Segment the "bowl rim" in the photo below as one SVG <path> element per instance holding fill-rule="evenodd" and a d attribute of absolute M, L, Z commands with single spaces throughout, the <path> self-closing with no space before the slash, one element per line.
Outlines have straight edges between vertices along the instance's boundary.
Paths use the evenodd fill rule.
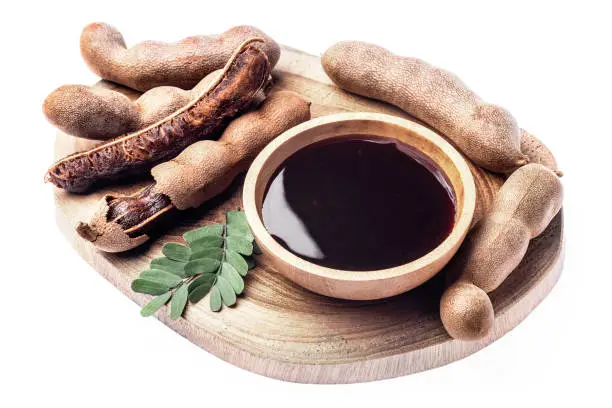
<path fill-rule="evenodd" d="M 292 266 L 310 274 L 337 281 L 377 281 L 383 279 L 394 278 L 416 272 L 444 257 L 448 250 L 461 243 L 468 231 L 474 215 L 476 203 L 476 188 L 472 173 L 465 159 L 459 151 L 441 136 L 432 130 L 416 122 L 387 114 L 363 112 L 353 112 L 322 116 L 302 123 L 288 130 L 269 143 L 257 156 L 249 168 L 244 183 L 242 199 L 244 212 L 255 238 L 272 252 L 269 256 L 279 257 Z M 285 249 L 273 238 L 264 226 L 256 200 L 256 186 L 260 174 L 272 154 L 291 139 L 310 129 L 334 123 L 366 120 L 364 121 L 376 121 L 403 127 L 427 139 L 437 146 L 449 158 L 459 173 L 464 192 L 462 210 L 458 216 L 450 233 L 436 248 L 421 257 L 407 263 L 384 269 L 359 271 L 328 268 L 305 260 Z M 427 153 L 421 151 L 425 156 L 430 157 Z"/>

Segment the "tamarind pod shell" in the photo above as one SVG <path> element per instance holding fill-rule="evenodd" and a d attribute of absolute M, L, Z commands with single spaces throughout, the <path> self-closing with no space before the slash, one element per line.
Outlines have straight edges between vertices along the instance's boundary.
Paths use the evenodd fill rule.
<path fill-rule="evenodd" d="M 472 284 L 467 282 L 459 281 L 452 285 L 443 293 L 440 303 L 440 316 L 443 324 L 448 333 L 455 339 L 466 340 L 476 340 L 484 338 L 489 334 L 494 322 L 494 310 L 490 298 L 483 290 Z"/>
<path fill-rule="evenodd" d="M 45 179 L 70 192 L 84 192 L 97 182 L 106 179 L 113 179 L 130 174 L 143 173 L 159 162 L 173 157 L 189 145 L 202 138 L 211 137 L 224 126 L 226 120 L 234 116 L 250 105 L 259 91 L 267 82 L 270 68 L 267 58 L 262 51 L 250 44 L 261 39 L 251 39 L 242 44 L 228 62 L 222 74 L 188 105 L 160 121 L 140 131 L 112 140 L 90 150 L 69 156 L 55 163 L 47 173 Z"/>
<path fill-rule="evenodd" d="M 274 67 L 280 58 L 280 47 L 273 39 L 257 28 L 249 26 L 236 26 L 218 35 L 189 37 L 175 43 L 148 41 L 127 48 L 123 36 L 113 27 L 104 23 L 91 23 L 83 29 L 80 41 L 81 54 L 89 68 L 100 77 L 143 92 L 159 86 L 174 86 L 185 89 L 193 88 L 203 77 L 216 70 L 224 67 L 236 47 L 248 39 L 255 37 L 263 38 L 263 42 L 257 46 L 267 55 L 271 67 Z"/>
<path fill-rule="evenodd" d="M 141 245 L 150 239 L 144 234 L 134 237 L 130 237 L 122 228 L 118 223 L 107 221 L 107 215 L 109 208 L 108 203 L 116 197 L 109 195 L 105 195 L 99 202 L 98 209 L 88 223 L 80 223 L 76 228 L 77 233 L 83 238 L 93 243 L 97 248 L 107 252 L 115 253 L 129 250 Z"/>
<path fill-rule="evenodd" d="M 175 158 L 154 167 L 151 172 L 156 182 L 155 192 L 167 195 L 175 207 L 180 210 L 197 207 L 226 189 L 237 175 L 245 171 L 258 153 L 271 141 L 285 131 L 301 123 L 310 119 L 310 104 L 295 93 L 282 91 L 271 94 L 263 103 L 259 109 L 246 113 L 231 122 L 218 141 L 200 141 L 190 146 Z"/>
<path fill-rule="evenodd" d="M 563 195 L 563 190 L 558 176 L 548 168 L 540 164 L 529 164 L 515 171 L 506 181 L 500 190 L 491 212 L 481 220 L 470 234 L 459 254 L 463 269 L 461 273 L 462 279 L 471 282 L 488 293 L 496 289 L 519 264 L 527 250 L 529 241 L 542 233 L 561 208 Z"/>
<path fill-rule="evenodd" d="M 58 88 L 48 95 L 43 104 L 43 112 L 49 122 L 65 133 L 72 135 L 89 139 L 105 139 L 137 130 L 141 125 L 140 114 L 137 108 L 129 98 L 118 92 L 100 88 L 96 88 L 80 85 L 65 85 Z"/>
<path fill-rule="evenodd" d="M 490 171 L 501 173 L 508 173 L 527 163 L 528 159 L 521 151 L 518 125 L 512 115 L 501 107 L 485 102 L 452 73 L 432 66 L 419 59 L 396 56 L 380 46 L 355 41 L 339 42 L 329 48 L 322 57 L 323 68 L 332 81 L 347 91 L 389 103 L 398 107 L 427 124 L 446 136 L 467 156 L 476 164 Z"/>
<path fill-rule="evenodd" d="M 564 173 L 558 169 L 557 161 L 551 151 L 537 137 L 522 129 L 520 129 L 521 143 L 521 151 L 529 158 L 529 162 L 542 164 L 552 170 L 557 176 L 562 177 Z"/>

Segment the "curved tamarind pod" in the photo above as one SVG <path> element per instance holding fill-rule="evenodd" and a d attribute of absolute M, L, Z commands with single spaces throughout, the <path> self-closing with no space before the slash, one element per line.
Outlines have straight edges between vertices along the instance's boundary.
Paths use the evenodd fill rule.
<path fill-rule="evenodd" d="M 214 81 L 222 70 L 217 70 L 209 74 L 190 90 L 185 90 L 175 87 L 165 86 L 154 88 L 146 92 L 134 101 L 117 91 L 102 88 L 79 85 L 65 85 L 58 88 L 48 95 L 43 104 L 43 112 L 50 123 L 67 134 L 88 139 L 106 140 L 142 129 L 163 119 L 184 106 L 194 99 L 209 85 Z"/>
<path fill-rule="evenodd" d="M 543 165 L 534 163 L 522 167 L 514 172 L 505 182 L 500 190 L 491 212 L 478 223 L 466 240 L 453 263 L 461 272 L 459 279 L 445 291 L 442 297 L 440 307 L 441 320 L 450 335 L 456 338 L 468 340 L 481 338 L 487 335 L 493 323 L 493 307 L 490 300 L 486 294 L 496 289 L 519 264 L 525 255 L 530 240 L 541 234 L 561 208 L 563 196 L 563 190 L 560 180 L 554 172 Z"/>
<path fill-rule="evenodd" d="M 236 51 L 220 75 L 190 103 L 162 120 L 140 131 L 107 142 L 90 150 L 69 156 L 55 163 L 47 172 L 45 180 L 53 182 L 57 186 L 71 192 L 83 192 L 100 180 L 116 179 L 127 174 L 142 173 L 157 163 L 175 156 L 187 146 L 200 139 L 213 136 L 225 125 L 226 121 L 248 107 L 256 98 L 258 93 L 267 82 L 269 74 L 269 64 L 266 56 L 260 49 L 250 45 L 259 39 L 251 39 L 242 44 Z"/>
<path fill-rule="evenodd" d="M 141 119 L 139 112 L 129 98 L 119 92 L 81 85 L 63 85 L 52 92 L 45 100 L 43 104 L 43 112 L 49 121 L 56 127 L 68 134 L 91 139 L 106 139 L 134 131 L 140 128 Z"/>
<path fill-rule="evenodd" d="M 555 172 L 559 177 L 563 177 L 563 172 L 558 169 L 557 161 L 551 151 L 536 137 L 523 129 L 520 129 L 521 143 L 521 151 L 529 158 L 529 162 L 542 164 Z"/>
<path fill-rule="evenodd" d="M 432 66 L 420 59 L 396 56 L 385 49 L 371 44 L 355 41 L 339 42 L 329 48 L 322 57 L 322 64 L 326 73 L 339 87 L 356 94 L 387 102 L 400 108 L 431 126 L 446 136 L 467 156 L 478 165 L 493 172 L 507 173 L 527 163 L 528 159 L 520 150 L 519 128 L 513 116 L 501 107 L 485 102 L 452 73 Z"/>
<path fill-rule="evenodd" d="M 104 23 L 91 23 L 84 28 L 81 35 L 80 44 L 82 57 L 92 71 L 102 78 L 143 92 L 159 86 L 174 86 L 185 89 L 191 89 L 206 75 L 225 66 L 235 48 L 248 39 L 256 37 L 264 39 L 259 46 L 268 58 L 271 68 L 275 66 L 280 57 L 280 47 L 274 40 L 257 28 L 249 26 L 240 26 L 234 27 L 219 35 L 189 37 L 175 43 L 168 43 L 148 41 L 127 48 L 123 36 L 113 27 Z"/>
<path fill-rule="evenodd" d="M 205 140 L 193 144 L 171 161 L 160 164 L 151 170 L 156 182 L 130 196 L 105 196 L 100 202 L 99 208 L 88 223 L 80 223 L 77 227 L 77 231 L 81 237 L 93 243 L 99 249 L 109 252 L 119 252 L 129 250 L 147 241 L 149 237 L 143 232 L 153 227 L 164 214 L 175 208 L 181 210 L 199 206 L 227 188 L 238 174 L 246 170 L 253 159 L 268 143 L 283 132 L 300 123 L 310 119 L 310 104 L 294 93 L 283 91 L 272 94 L 258 109 L 242 115 L 230 123 L 218 141 Z"/>

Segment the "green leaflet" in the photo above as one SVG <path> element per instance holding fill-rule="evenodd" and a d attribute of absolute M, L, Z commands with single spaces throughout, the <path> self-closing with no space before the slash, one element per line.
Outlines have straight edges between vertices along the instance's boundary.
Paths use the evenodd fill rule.
<path fill-rule="evenodd" d="M 162 284 L 141 279 L 137 279 L 132 282 L 131 287 L 134 292 L 152 295 L 161 295 L 170 290 L 168 286 Z"/>
<path fill-rule="evenodd" d="M 222 303 L 221 294 L 219 290 L 216 286 L 213 286 L 211 291 L 210 302 L 210 307 L 211 311 L 216 312 L 217 312 L 221 309 Z"/>
<path fill-rule="evenodd" d="M 210 273 L 214 272 L 218 269 L 220 265 L 220 261 L 215 259 L 206 258 L 202 258 L 189 261 L 185 267 L 185 276 L 192 276 L 205 273 Z"/>
<path fill-rule="evenodd" d="M 233 306 L 236 302 L 236 294 L 232 286 L 228 280 L 221 275 L 217 275 L 217 281 L 214 287 L 219 289 L 224 306 Z"/>
<path fill-rule="evenodd" d="M 222 248 L 205 248 L 200 251 L 192 253 L 190 259 L 193 260 L 197 259 L 204 258 L 216 259 L 220 261 L 223 257 L 224 251 Z"/>
<path fill-rule="evenodd" d="M 233 289 L 236 295 L 238 295 L 242 293 L 244 289 L 244 282 L 241 276 L 231 264 L 224 262 L 221 267 L 221 273 L 220 277 L 224 278 L 229 282 Z"/>
<path fill-rule="evenodd" d="M 164 285 L 169 288 L 172 288 L 178 285 L 182 281 L 182 277 L 176 275 L 162 270 L 153 269 L 149 269 L 141 273 L 139 279 Z"/>
<path fill-rule="evenodd" d="M 256 265 L 255 262 L 255 261 L 252 256 L 251 256 L 244 257 L 244 258 L 248 266 L 248 268 L 249 270 L 254 269 Z"/>
<path fill-rule="evenodd" d="M 201 238 L 211 236 L 217 236 L 219 237 L 223 235 L 224 229 L 224 225 L 220 224 L 211 224 L 213 225 L 208 225 L 197 229 L 186 232 L 183 236 L 186 242 L 190 244 L 195 241 Z"/>
<path fill-rule="evenodd" d="M 245 213 L 241 211 L 230 211 L 226 213 L 227 225 L 227 236 L 239 236 L 244 238 L 252 242 L 254 238 L 247 222 Z"/>
<path fill-rule="evenodd" d="M 176 243 L 166 243 L 162 249 L 162 253 L 168 258 L 175 261 L 181 261 L 185 262 L 189 261 L 190 256 L 191 252 L 190 248 L 180 244 Z"/>
<path fill-rule="evenodd" d="M 166 304 L 172 295 L 172 292 L 168 292 L 156 297 L 143 307 L 140 312 L 143 317 L 147 317 L 152 315 L 162 306 Z"/>
<path fill-rule="evenodd" d="M 249 266 L 246 260 L 241 255 L 236 252 L 230 250 L 226 250 L 226 261 L 233 266 L 236 271 L 242 276 L 246 276 L 249 269 Z"/>
<path fill-rule="evenodd" d="M 191 242 L 190 246 L 193 253 L 196 253 L 209 248 L 220 248 L 223 243 L 223 237 L 219 236 L 206 236 Z"/>
<path fill-rule="evenodd" d="M 188 297 L 188 290 L 187 285 L 182 284 L 175 292 L 172 297 L 171 306 L 170 317 L 172 320 L 176 320 L 182 315 L 186 305 Z"/>
<path fill-rule="evenodd" d="M 189 286 L 188 291 L 188 295 L 189 299 L 192 303 L 196 303 L 202 299 L 210 290 L 214 283 L 216 278 L 215 274 L 209 273 L 211 274 L 204 274 L 193 281 Z"/>
<path fill-rule="evenodd" d="M 175 261 L 166 257 L 160 257 L 152 260 L 150 269 L 157 269 L 172 273 L 178 276 L 184 277 L 184 267 L 186 263 L 179 261 Z"/>
<path fill-rule="evenodd" d="M 243 255 L 250 256 L 253 251 L 253 245 L 251 241 L 242 237 L 236 236 L 228 236 L 226 239 L 226 245 L 227 249 L 237 252 Z"/>

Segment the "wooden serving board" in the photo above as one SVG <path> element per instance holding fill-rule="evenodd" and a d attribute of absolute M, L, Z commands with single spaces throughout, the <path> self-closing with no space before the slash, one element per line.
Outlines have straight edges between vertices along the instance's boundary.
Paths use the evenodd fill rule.
<path fill-rule="evenodd" d="M 231 363 L 254 372 L 282 380 L 310 383 L 351 383 L 394 377 L 433 368 L 462 358 L 490 344 L 520 323 L 554 286 L 561 272 L 563 260 L 563 221 L 560 213 L 541 236 L 531 242 L 527 255 L 516 271 L 491 295 L 496 313 L 494 329 L 487 339 L 476 342 L 464 342 L 451 339 L 442 327 L 439 317 L 438 303 L 445 284 L 444 271 L 422 286 L 402 295 L 378 301 L 346 301 L 324 297 L 305 290 L 282 277 L 262 261 L 247 277 L 246 289 L 234 308 L 225 308 L 219 313 L 210 312 L 206 299 L 195 305 L 189 305 L 182 319 L 171 322 L 164 307 L 156 316 L 165 324 L 202 348 Z M 154 257 L 160 256 L 162 244 L 169 241 L 181 241 L 182 232 L 203 224 L 224 221 L 224 211 L 241 207 L 241 178 L 226 193 L 196 210 L 185 211 L 166 235 L 142 247 L 124 254 L 109 254 L 98 251 L 75 233 L 74 226 L 91 215 L 99 198 L 107 192 L 132 192 L 146 181 L 104 189 L 89 195 L 73 195 L 54 188 L 58 225 L 80 255 L 117 288 L 141 306 L 148 301 L 149 296 L 132 292 L 129 285 Z M 274 72 L 276 87 L 297 91 L 312 102 L 313 117 L 344 111 L 374 111 L 410 117 L 394 107 L 343 92 L 333 85 L 321 69 L 319 58 L 284 46 L 281 59 Z M 489 205 L 501 183 L 501 178 L 473 168 L 481 207 Z M 58 133 L 55 154 L 57 158 L 90 147 L 90 142 Z M 102 81 L 99 86 L 114 87 L 133 97 L 137 94 Z"/>

